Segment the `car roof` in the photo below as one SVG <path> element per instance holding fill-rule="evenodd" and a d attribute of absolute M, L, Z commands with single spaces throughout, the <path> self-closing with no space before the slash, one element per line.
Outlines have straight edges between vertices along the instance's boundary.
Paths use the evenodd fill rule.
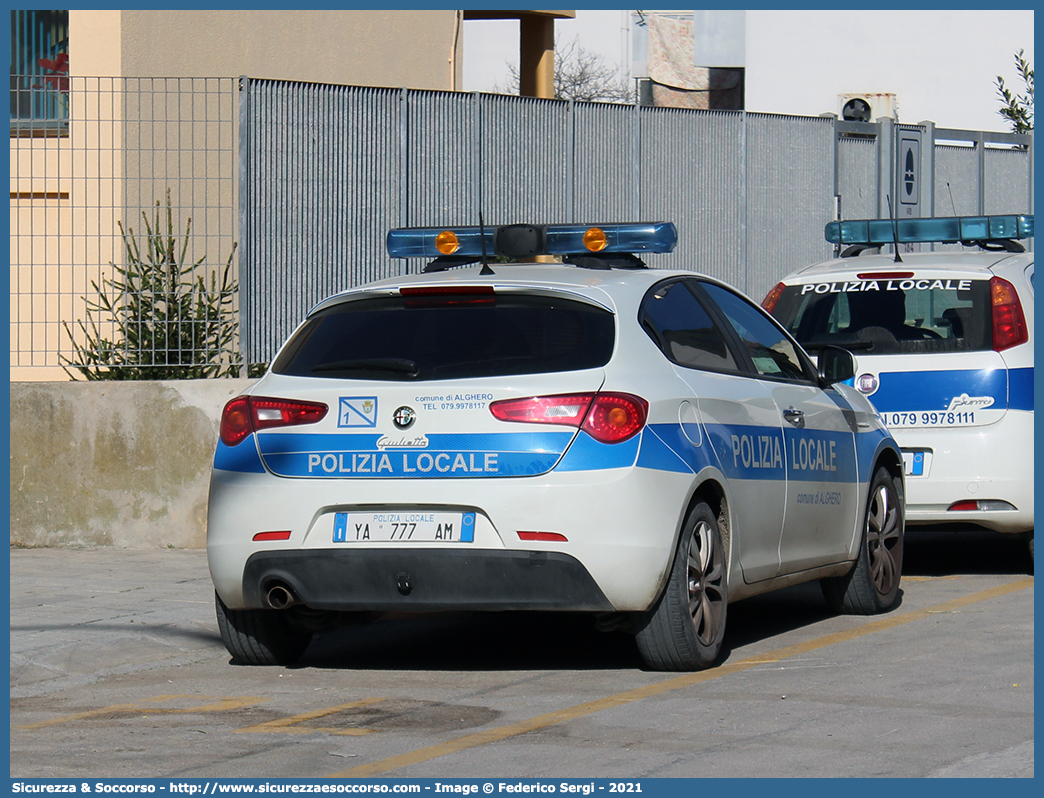
<path fill-rule="evenodd" d="M 788 275 L 784 282 L 824 277 L 833 274 L 845 276 L 875 271 L 892 272 L 908 270 L 948 272 L 962 271 L 986 275 L 1010 268 L 1021 269 L 1033 263 L 1033 253 L 990 252 L 986 251 L 970 252 L 950 252 L 910 253 L 901 255 L 902 261 L 896 262 L 894 254 L 861 255 L 847 258 L 837 258 L 811 265 L 797 270 Z"/>
<path fill-rule="evenodd" d="M 539 289 L 568 292 L 586 296 L 603 304 L 616 305 L 616 300 L 638 302 L 651 285 L 672 277 L 696 277 L 716 284 L 727 285 L 721 281 L 695 272 L 682 270 L 641 268 L 633 269 L 601 269 L 583 268 L 563 263 L 489 263 L 490 274 L 482 274 L 483 268 L 479 264 L 449 270 L 392 277 L 351 288 L 327 298 L 314 307 L 311 312 L 369 293 L 384 293 L 404 287 L 469 285 L 487 285 L 509 289 Z"/>

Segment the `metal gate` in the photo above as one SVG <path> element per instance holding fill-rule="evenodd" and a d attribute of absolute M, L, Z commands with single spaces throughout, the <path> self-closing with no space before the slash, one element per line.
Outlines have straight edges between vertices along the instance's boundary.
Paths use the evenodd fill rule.
<path fill-rule="evenodd" d="M 477 224 L 480 212 L 486 223 L 672 220 L 679 229 L 679 246 L 673 256 L 649 256 L 649 265 L 693 269 L 727 281 L 758 300 L 784 273 L 832 255 L 822 227 L 839 213 L 845 218 L 886 217 L 890 200 L 898 213 L 927 216 L 1033 212 L 1032 136 L 937 129 L 933 124 L 853 123 L 830 117 L 803 117 L 583 103 L 504 96 L 312 84 L 242 78 L 240 82 L 240 308 L 245 362 L 267 362 L 311 306 L 327 295 L 375 279 L 419 270 L 421 263 L 392 261 L 383 249 L 386 232 L 393 227 Z M 896 166 L 898 150 L 917 150 L 916 181 Z"/>

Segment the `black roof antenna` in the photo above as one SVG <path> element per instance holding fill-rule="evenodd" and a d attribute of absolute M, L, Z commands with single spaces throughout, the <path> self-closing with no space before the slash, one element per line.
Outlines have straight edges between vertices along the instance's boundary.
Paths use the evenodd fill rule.
<path fill-rule="evenodd" d="M 484 231 L 484 224 L 482 214 L 480 210 L 479 215 L 480 236 L 482 251 L 482 256 L 481 260 L 482 268 L 480 271 L 480 275 L 487 276 L 496 274 L 488 265 L 486 241 Z"/>
<path fill-rule="evenodd" d="M 946 184 L 949 195 L 950 202 L 954 217 L 958 216 L 952 194 L 952 192 L 949 181 L 947 181 Z"/>
<path fill-rule="evenodd" d="M 891 222 L 893 234 L 893 240 L 895 252 L 894 263 L 903 263 L 900 255 L 899 248 L 898 232 L 897 221 L 894 215 L 890 195 L 886 195 L 889 211 L 889 215 Z"/>

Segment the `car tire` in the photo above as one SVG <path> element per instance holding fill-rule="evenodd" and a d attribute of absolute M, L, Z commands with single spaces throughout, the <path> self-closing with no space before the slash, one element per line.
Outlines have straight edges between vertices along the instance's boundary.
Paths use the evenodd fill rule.
<path fill-rule="evenodd" d="M 646 664 L 655 670 L 690 671 L 706 669 L 714 664 L 720 652 L 725 629 L 727 605 L 727 558 L 716 517 L 708 505 L 701 502 L 689 515 L 682 530 L 665 590 L 652 610 L 642 616 L 639 628 L 635 635 L 639 650 Z"/>
<path fill-rule="evenodd" d="M 217 594 L 215 594 L 216 612 L 219 630 L 226 648 L 236 662 L 248 665 L 288 665 L 299 659 L 311 641 L 312 632 L 297 627 L 292 624 L 286 611 L 249 609 L 243 610 L 233 610 L 228 608 Z"/>
<path fill-rule="evenodd" d="M 853 568 L 846 575 L 821 580 L 823 594 L 831 610 L 840 613 L 867 615 L 880 613 L 892 609 L 898 602 L 902 566 L 905 518 L 901 483 L 897 483 L 885 467 L 879 467 L 875 474 L 869 490 L 858 557 Z"/>

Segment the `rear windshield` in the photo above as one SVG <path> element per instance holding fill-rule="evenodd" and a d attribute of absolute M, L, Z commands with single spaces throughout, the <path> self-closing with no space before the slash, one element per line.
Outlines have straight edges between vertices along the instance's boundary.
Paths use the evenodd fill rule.
<path fill-rule="evenodd" d="M 426 299 L 391 297 L 350 301 L 325 309 L 311 318 L 298 330 L 273 364 L 274 372 L 288 375 L 372 380 L 417 381 L 571 371 L 605 366 L 612 354 L 615 336 L 615 317 L 611 312 L 585 303 L 557 297 L 522 295 L 479 296 Z"/>
<path fill-rule="evenodd" d="M 952 352 L 989 350 L 992 346 L 991 310 L 988 280 L 918 279 L 862 280 L 812 283 L 786 287 L 772 313 L 806 349 L 813 350 L 832 343 L 853 350 L 884 354 Z"/>

